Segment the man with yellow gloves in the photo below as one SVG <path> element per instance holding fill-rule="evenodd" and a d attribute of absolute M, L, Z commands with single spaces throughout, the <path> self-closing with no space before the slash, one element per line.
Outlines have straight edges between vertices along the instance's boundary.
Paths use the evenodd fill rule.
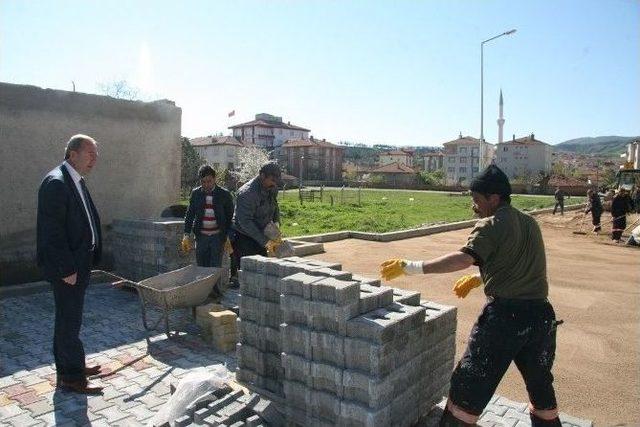
<path fill-rule="evenodd" d="M 499 383 L 513 360 L 524 378 L 530 400 L 529 407 L 532 427 L 560 426 L 551 370 L 555 356 L 556 322 L 553 308 L 547 299 L 548 289 L 544 244 L 539 227 L 532 217 L 517 210 L 510 205 L 511 188 L 507 177 L 497 166 L 491 165 L 472 181 L 471 186 L 474 212 L 481 217 L 469 237 L 466 245 L 459 250 L 428 261 L 414 261 L 399 259 L 386 260 L 381 266 L 381 274 L 384 279 L 391 280 L 403 274 L 434 274 L 458 271 L 477 264 L 481 274 L 465 276 L 458 280 L 453 289 L 458 297 L 465 297 L 471 290 L 483 283 L 487 301 L 480 316 L 471 331 L 467 349 L 453 372 L 447 405 L 440 421 L 440 426 L 461 426 L 474 425 L 493 395 Z"/>
<path fill-rule="evenodd" d="M 196 245 L 196 261 L 198 266 L 211 267 L 220 267 L 222 263 L 222 257 L 229 245 L 228 234 L 231 226 L 233 213 L 233 199 L 228 190 L 216 185 L 216 172 L 210 165 L 204 165 L 199 168 L 198 175 L 202 185 L 193 189 L 185 216 L 184 233 L 181 245 L 183 252 L 188 253 L 192 248 L 190 233 L 194 233 Z"/>
<path fill-rule="evenodd" d="M 266 162 L 261 168 L 258 175 L 243 185 L 237 192 L 236 203 L 233 219 L 233 234 L 232 241 L 234 252 L 232 267 L 232 277 L 235 277 L 240 265 L 240 258 L 244 256 L 259 255 L 267 256 L 268 254 L 276 251 L 281 242 L 278 230 L 277 237 L 269 235 L 267 226 L 273 223 L 276 229 L 280 217 L 277 197 L 278 187 L 281 177 L 281 170 L 276 162 Z"/>

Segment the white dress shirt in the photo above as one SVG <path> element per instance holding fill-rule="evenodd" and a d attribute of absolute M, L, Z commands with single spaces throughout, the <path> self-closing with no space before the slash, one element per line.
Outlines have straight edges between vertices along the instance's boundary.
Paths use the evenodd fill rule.
<path fill-rule="evenodd" d="M 85 200 L 84 193 L 81 186 L 80 181 L 83 177 L 75 170 L 71 164 L 66 161 L 63 163 L 66 167 L 75 184 L 75 186 L 82 200 L 90 227 L 92 236 L 92 245 L 96 245 L 96 237 L 94 233 L 95 224 L 93 224 L 91 215 L 89 211 L 87 201 Z"/>

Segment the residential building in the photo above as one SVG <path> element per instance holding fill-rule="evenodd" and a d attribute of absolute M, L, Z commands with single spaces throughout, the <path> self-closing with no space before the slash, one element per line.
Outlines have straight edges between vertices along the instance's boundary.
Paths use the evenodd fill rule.
<path fill-rule="evenodd" d="M 232 130 L 234 138 L 243 143 L 251 143 L 261 148 L 264 148 L 270 151 L 281 147 L 286 140 L 293 139 L 307 140 L 309 137 L 310 130 L 299 126 L 292 125 L 290 122 L 284 123 L 281 117 L 274 116 L 266 113 L 255 114 L 255 120 L 228 127 Z"/>
<path fill-rule="evenodd" d="M 444 159 L 443 168 L 445 172 L 445 181 L 446 185 L 469 185 L 471 181 L 479 172 L 479 154 L 480 140 L 469 136 L 462 136 L 461 133 L 457 139 L 444 143 Z M 485 142 L 485 155 L 484 164 L 490 164 L 495 151 L 494 145 Z"/>
<path fill-rule="evenodd" d="M 497 144 L 495 164 L 511 179 L 518 177 L 525 177 L 535 175 L 541 172 L 547 174 L 551 172 L 552 146 L 536 139 L 534 133 L 522 138 L 515 138 L 515 134 L 510 142 L 509 141 Z"/>
<path fill-rule="evenodd" d="M 208 136 L 190 139 L 190 143 L 202 158 L 217 171 L 224 169 L 232 170 L 238 167 L 240 163 L 238 153 L 241 148 L 249 145 L 243 144 L 235 138 L 230 136 Z"/>
<path fill-rule="evenodd" d="M 398 162 L 384 165 L 372 170 L 370 174 L 373 179 L 379 179 L 381 184 L 389 185 L 400 188 L 417 184 L 418 180 L 418 175 L 415 170 L 408 166 Z"/>
<path fill-rule="evenodd" d="M 410 167 L 414 167 L 414 151 L 409 149 L 399 149 L 397 150 L 393 150 L 380 153 L 378 157 L 378 162 L 379 166 L 382 166 L 394 163 L 401 164 Z"/>
<path fill-rule="evenodd" d="M 439 170 L 443 170 L 444 166 L 444 160 L 445 156 L 443 152 L 439 151 L 440 152 L 433 152 L 425 153 L 422 158 L 421 166 L 423 171 L 428 172 L 433 172 Z"/>
<path fill-rule="evenodd" d="M 342 181 L 342 168 L 344 149 L 345 148 L 324 140 L 314 139 L 313 136 L 308 139 L 291 139 L 286 141 L 282 144 L 278 158 L 286 167 L 288 173 L 298 177 L 302 176 L 302 180 L 333 181 Z"/>

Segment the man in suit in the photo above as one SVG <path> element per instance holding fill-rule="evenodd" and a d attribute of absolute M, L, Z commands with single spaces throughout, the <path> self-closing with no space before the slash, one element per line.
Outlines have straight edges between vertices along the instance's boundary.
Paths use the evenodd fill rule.
<path fill-rule="evenodd" d="M 216 184 L 216 172 L 210 165 L 204 165 L 199 168 L 198 175 L 202 185 L 193 189 L 185 217 L 184 234 L 182 242 L 183 251 L 188 252 L 191 248 L 190 236 L 192 231 L 195 237 L 196 245 L 196 261 L 198 266 L 209 267 L 220 267 L 229 230 L 231 226 L 234 208 L 231 194 L 225 189 Z"/>
<path fill-rule="evenodd" d="M 88 136 L 79 134 L 71 137 L 66 146 L 64 162 L 46 175 L 41 184 L 38 194 L 37 229 L 37 262 L 45 277 L 52 285 L 55 304 L 54 344 L 53 349 L 59 387 L 85 394 L 101 394 L 102 387 L 91 387 L 86 377 L 100 373 L 100 366 L 86 367 L 84 347 L 79 337 L 82 321 L 84 297 L 93 265 L 99 262 L 102 246 L 100 219 L 83 177 L 90 173 L 96 163 L 98 156 L 96 140 Z"/>

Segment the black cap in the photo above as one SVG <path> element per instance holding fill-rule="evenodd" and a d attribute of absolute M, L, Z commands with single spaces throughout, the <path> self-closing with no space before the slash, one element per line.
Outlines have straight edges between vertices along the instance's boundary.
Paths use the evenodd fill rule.
<path fill-rule="evenodd" d="M 483 194 L 498 194 L 504 196 L 509 196 L 512 192 L 509 180 L 502 170 L 493 164 L 492 164 L 487 167 L 477 176 L 472 181 L 470 187 L 471 191 Z"/>

